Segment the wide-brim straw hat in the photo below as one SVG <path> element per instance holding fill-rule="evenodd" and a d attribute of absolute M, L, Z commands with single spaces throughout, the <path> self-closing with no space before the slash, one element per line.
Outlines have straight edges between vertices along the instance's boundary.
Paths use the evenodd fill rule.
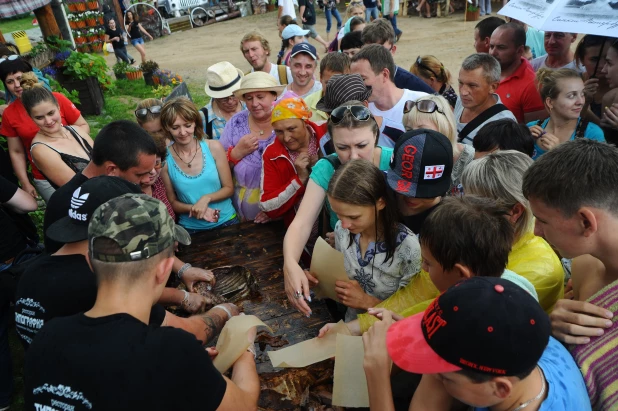
<path fill-rule="evenodd" d="M 259 91 L 268 91 L 275 92 L 279 97 L 285 88 L 285 86 L 280 85 L 275 78 L 268 73 L 260 71 L 250 73 L 243 77 L 241 83 L 240 88 L 233 93 L 239 99 L 244 101 L 244 94 Z"/>
<path fill-rule="evenodd" d="M 244 73 L 227 61 L 222 61 L 211 66 L 207 69 L 205 90 L 206 94 L 212 98 L 225 98 L 233 95 L 235 91 L 240 88 L 242 78 L 244 77 Z"/>

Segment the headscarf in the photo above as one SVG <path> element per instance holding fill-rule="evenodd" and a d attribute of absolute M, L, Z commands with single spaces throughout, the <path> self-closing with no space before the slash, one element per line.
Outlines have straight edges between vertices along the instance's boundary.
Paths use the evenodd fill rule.
<path fill-rule="evenodd" d="M 308 120 L 312 115 L 312 113 L 302 98 L 296 97 L 291 98 L 287 98 L 279 101 L 274 108 L 271 115 L 271 124 L 277 121 L 288 119 L 300 119 L 304 121 Z"/>

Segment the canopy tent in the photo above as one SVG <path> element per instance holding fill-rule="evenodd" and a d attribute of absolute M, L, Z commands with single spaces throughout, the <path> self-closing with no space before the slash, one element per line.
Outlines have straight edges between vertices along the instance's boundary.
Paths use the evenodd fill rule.
<path fill-rule="evenodd" d="M 0 0 L 0 18 L 8 18 L 27 13 L 34 11 L 34 10 L 45 6 L 49 4 L 52 0 Z"/>

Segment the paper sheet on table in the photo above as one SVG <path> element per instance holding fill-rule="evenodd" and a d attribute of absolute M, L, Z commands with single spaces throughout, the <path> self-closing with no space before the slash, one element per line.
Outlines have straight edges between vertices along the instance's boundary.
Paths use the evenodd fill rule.
<path fill-rule="evenodd" d="M 369 407 L 369 399 L 366 378 L 363 366 L 364 356 L 364 349 L 362 337 L 358 336 L 349 336 L 341 334 L 337 334 L 336 339 L 336 357 L 335 361 L 332 404 L 338 406 L 357 408 L 362 407 Z"/>
<path fill-rule="evenodd" d="M 315 338 L 275 351 L 267 351 L 273 367 L 289 368 L 303 367 L 334 357 L 336 353 L 336 339 L 338 334 L 351 335 L 349 330 L 343 321 L 339 321 L 332 329 L 328 331 L 324 337 L 320 338 Z"/>
<path fill-rule="evenodd" d="M 335 290 L 335 282 L 340 280 L 345 281 L 349 281 L 344 265 L 344 257 L 342 253 L 332 248 L 323 238 L 318 237 L 314 247 L 310 270 L 320 282 L 313 290 L 317 298 L 329 298 L 339 302 Z"/>
<path fill-rule="evenodd" d="M 239 357 L 246 351 L 250 344 L 247 337 L 249 330 L 253 327 L 257 327 L 262 326 L 267 328 L 272 334 L 272 330 L 267 326 L 258 318 L 252 315 L 240 315 L 235 316 L 228 320 L 221 332 L 216 345 L 218 353 L 213 362 L 214 366 L 222 373 L 228 370 Z"/>

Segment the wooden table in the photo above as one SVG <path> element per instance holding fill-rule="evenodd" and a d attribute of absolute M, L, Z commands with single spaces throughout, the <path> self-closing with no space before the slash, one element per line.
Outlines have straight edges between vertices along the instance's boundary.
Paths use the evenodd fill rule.
<path fill-rule="evenodd" d="M 322 301 L 311 302 L 312 315 L 309 319 L 296 310 L 288 301 L 284 288 L 282 247 L 285 230 L 282 222 L 259 224 L 248 222 L 221 229 L 192 235 L 192 245 L 180 248 L 179 257 L 185 261 L 199 267 L 212 268 L 229 265 L 242 265 L 249 269 L 257 279 L 260 288 L 258 297 L 243 304 L 244 312 L 258 317 L 272 329 L 274 334 L 288 340 L 290 345 L 315 337 L 319 329 L 327 322 L 332 321 L 331 315 Z M 262 386 L 260 401 L 260 409 L 269 410 L 298 409 L 312 391 L 328 390 L 328 383 L 332 384 L 332 362 L 328 360 L 302 369 L 273 369 L 268 356 L 265 351 L 260 351 L 256 344 L 258 352 L 256 363 Z M 266 351 L 271 350 L 267 345 Z"/>

